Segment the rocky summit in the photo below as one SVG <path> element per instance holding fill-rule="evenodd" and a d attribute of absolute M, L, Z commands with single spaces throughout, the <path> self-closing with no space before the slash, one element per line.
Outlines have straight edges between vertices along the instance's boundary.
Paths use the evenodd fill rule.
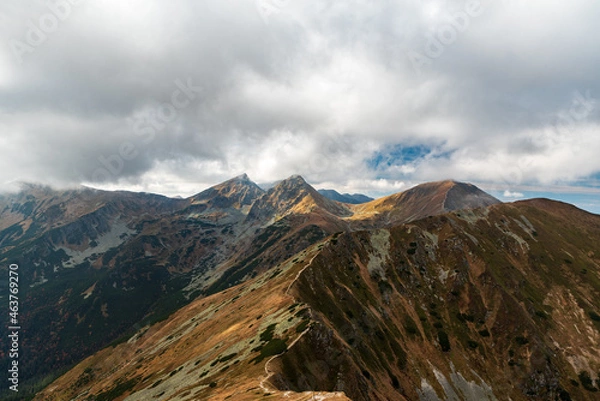
<path fill-rule="evenodd" d="M 559 202 L 541 199 L 504 204 L 472 185 L 450 181 L 423 184 L 403 192 L 364 203 L 342 203 L 321 194 L 299 176 L 290 176 L 265 192 L 244 174 L 184 200 L 153 195 L 85 189 L 61 191 L 29 185 L 19 193 L 0 198 L 0 258 L 3 270 L 12 262 L 20 265 L 23 394 L 2 399 L 67 400 L 481 400 L 597 400 L 600 390 L 600 217 Z M 1 350 L 7 349 L 7 339 L 0 338 Z M 7 288 L 0 288 L 2 299 L 7 299 Z"/>

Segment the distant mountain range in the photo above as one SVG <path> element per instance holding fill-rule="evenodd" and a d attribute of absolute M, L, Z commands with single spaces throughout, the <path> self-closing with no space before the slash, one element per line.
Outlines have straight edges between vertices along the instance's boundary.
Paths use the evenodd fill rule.
<path fill-rule="evenodd" d="M 63 191 L 37 186 L 26 187 L 20 194 L 0 197 L 0 261 L 4 272 L 10 263 L 20 264 L 22 333 L 22 398 L 37 392 L 33 400 L 260 400 L 265 399 L 398 400 L 592 400 L 599 393 L 600 351 L 600 217 L 561 203 L 542 199 L 504 204 L 470 184 L 448 181 L 424 184 L 390 196 L 359 204 L 336 201 L 314 189 L 301 176 L 293 176 L 264 191 L 244 174 L 183 200 L 152 195 L 87 189 Z M 0 297 L 6 301 L 8 289 L 0 287 Z M 7 350 L 7 338 L 1 337 L 0 349 Z M 18 399 L 6 392 L 1 399 Z M 3 313 L 0 324 L 8 326 Z"/>
<path fill-rule="evenodd" d="M 317 191 L 322 195 L 332 200 L 344 203 L 353 204 L 358 204 L 370 202 L 374 199 L 365 195 L 356 193 L 357 194 L 351 194 L 347 193 L 341 194 L 335 190 L 329 189 L 321 189 Z"/>

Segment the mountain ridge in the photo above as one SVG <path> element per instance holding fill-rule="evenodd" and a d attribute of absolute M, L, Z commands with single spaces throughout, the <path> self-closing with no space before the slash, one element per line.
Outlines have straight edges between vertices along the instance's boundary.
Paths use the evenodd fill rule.
<path fill-rule="evenodd" d="M 23 350 L 32 366 L 27 368 L 39 378 L 87 356 L 123 335 L 127 338 L 135 333 L 136 328 L 165 318 L 194 299 L 212 296 L 265 274 L 312 246 L 342 233 L 383 230 L 453 212 L 449 209 L 490 210 L 503 204 L 471 185 L 450 181 L 426 184 L 360 205 L 343 204 L 326 198 L 299 176 L 292 176 L 264 192 L 245 174 L 217 185 L 186 199 L 174 199 L 145 194 L 98 192 L 62 192 L 39 198 L 15 195 L 12 203 L 0 198 L 0 222 L 11 220 L 0 233 L 0 259 L 4 263 L 15 260 L 25 267 L 22 272 L 24 288 L 32 285 L 26 307 L 32 311 L 31 319 L 46 327 L 32 327 L 30 344 Z M 82 325 L 89 327 L 88 335 L 82 338 L 76 334 Z M 67 351 L 65 359 L 56 361 L 52 356 Z M 47 326 L 56 334 L 46 339 Z M 78 347 L 64 348 L 65 341 Z M 43 365 L 38 360 L 52 361 Z M 119 305 L 128 305 L 121 312 Z M 465 211 L 466 216 L 476 212 Z"/>
<path fill-rule="evenodd" d="M 319 189 L 318 192 L 322 195 L 332 200 L 337 201 L 342 203 L 357 204 L 366 203 L 375 199 L 365 195 L 357 193 L 352 194 L 348 193 L 341 194 L 335 190 L 331 189 Z"/>
<path fill-rule="evenodd" d="M 360 230 L 331 235 L 254 278 L 184 307 L 164 324 L 149 326 L 113 350 L 107 349 L 81 363 L 34 399 L 48 401 L 67 400 L 84 393 L 130 400 L 147 399 L 158 396 L 171 400 L 214 399 L 258 400 L 273 399 L 308 400 L 315 396 L 335 400 L 496 400 L 508 397 L 514 400 L 594 400 L 596 372 L 600 367 L 600 355 L 591 351 L 600 344 L 600 325 L 589 311 L 597 310 L 600 291 L 600 217 L 559 202 L 535 200 L 448 212 L 387 228 Z M 574 325 L 589 335 L 580 336 Z M 576 284 L 585 277 L 587 284 Z"/>

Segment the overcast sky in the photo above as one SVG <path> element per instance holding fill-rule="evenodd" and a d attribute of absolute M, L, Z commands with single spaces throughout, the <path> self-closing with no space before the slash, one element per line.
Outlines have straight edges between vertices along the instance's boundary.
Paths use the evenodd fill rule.
<path fill-rule="evenodd" d="M 66 0 L 30 1 L 2 0 L 0 6 L 0 186 L 5 189 L 22 180 L 61 186 L 80 184 L 187 195 L 244 172 L 257 182 L 267 183 L 299 173 L 315 186 L 376 195 L 395 192 L 420 182 L 450 178 L 479 184 L 510 200 L 531 192 L 584 193 L 598 200 L 600 186 L 600 3 L 596 0 L 559 1 L 555 0 L 348 0 L 342 1 L 224 0 Z"/>

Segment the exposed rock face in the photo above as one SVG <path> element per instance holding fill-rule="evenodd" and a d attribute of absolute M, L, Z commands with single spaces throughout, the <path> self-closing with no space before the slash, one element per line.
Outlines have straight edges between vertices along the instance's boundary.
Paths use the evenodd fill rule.
<path fill-rule="evenodd" d="M 332 235 L 246 282 L 184 307 L 164 323 L 144 329 L 126 343 L 103 351 L 82 363 L 37 396 L 38 400 L 65 400 L 110 394 L 116 399 L 136 400 L 156 397 L 173 400 L 259 400 L 270 394 L 273 399 L 308 400 L 313 399 L 392 400 L 595 400 L 600 359 L 600 303 L 600 217 L 557 202 L 534 200 L 473 210 L 462 210 L 395 226 Z M 71 385 L 82 381 L 91 374 L 93 384 Z"/>
<path fill-rule="evenodd" d="M 91 354 L 125 333 L 127 342 L 101 351 L 77 366 L 35 398 L 40 400 L 103 399 L 264 399 L 265 392 L 292 400 L 310 400 L 315 390 L 322 399 L 384 400 L 489 399 L 593 399 L 600 363 L 600 271 L 600 218 L 559 202 L 536 200 L 505 205 L 473 186 L 449 181 L 428 184 L 362 205 L 341 204 L 323 197 L 300 177 L 291 177 L 265 192 L 242 175 L 183 201 L 149 195 L 82 190 L 57 193 L 40 187 L 0 201 L 0 259 L 5 263 L 16 259 L 22 266 L 29 339 L 23 350 L 37 380 Z M 150 326 L 179 308 L 168 320 Z"/>
<path fill-rule="evenodd" d="M 344 217 L 349 216 L 353 213 L 344 205 L 329 199 L 320 194 L 312 187 L 300 176 L 294 176 L 282 181 L 268 191 L 263 198 L 259 199 L 253 206 L 248 216 L 249 219 L 275 219 L 294 214 L 296 215 L 309 214 L 312 212 L 318 212 L 324 215 L 329 215 L 337 217 Z"/>
<path fill-rule="evenodd" d="M 499 200 L 482 191 L 472 184 L 458 183 L 454 182 L 454 185 L 449 189 L 443 206 L 444 210 L 451 211 L 465 209 L 472 209 L 481 208 L 500 203 Z"/>
<path fill-rule="evenodd" d="M 498 205 L 476 211 L 461 211 L 390 228 L 386 252 L 382 252 L 380 230 L 344 234 L 324 249 L 294 285 L 298 298 L 309 304 L 319 325 L 332 329 L 335 335 L 329 342 L 330 347 L 351 354 L 330 364 L 328 356 L 322 371 L 301 373 L 311 376 L 305 381 L 322 390 L 338 390 L 339 383 L 356 383 L 356 372 L 363 372 L 367 383 L 360 389 L 346 390 L 352 400 L 395 399 L 456 400 L 535 399 L 594 399 L 596 393 L 571 384 L 584 372 L 598 372 L 600 367 L 600 324 L 589 311 L 599 309 L 600 283 L 599 259 L 594 258 L 600 237 L 600 217 L 554 202 L 535 201 L 506 205 Z M 282 364 L 302 371 L 301 364 L 312 356 L 301 347 L 294 347 L 282 356 Z M 310 343 L 304 349 L 322 349 L 318 342 L 307 336 L 301 340 Z M 299 373 L 284 369 L 291 387 Z M 374 259 L 379 261 L 379 270 L 370 267 Z M 351 359 L 358 368 L 352 369 L 346 359 Z M 316 361 L 327 353 L 315 352 Z M 337 376 L 337 384 L 330 381 Z"/>
<path fill-rule="evenodd" d="M 230 208 L 241 209 L 246 206 L 251 206 L 255 200 L 265 193 L 260 187 L 250 180 L 246 173 L 216 186 L 210 188 L 196 195 L 191 198 L 194 204 L 202 204 L 219 209 L 225 209 Z"/>

